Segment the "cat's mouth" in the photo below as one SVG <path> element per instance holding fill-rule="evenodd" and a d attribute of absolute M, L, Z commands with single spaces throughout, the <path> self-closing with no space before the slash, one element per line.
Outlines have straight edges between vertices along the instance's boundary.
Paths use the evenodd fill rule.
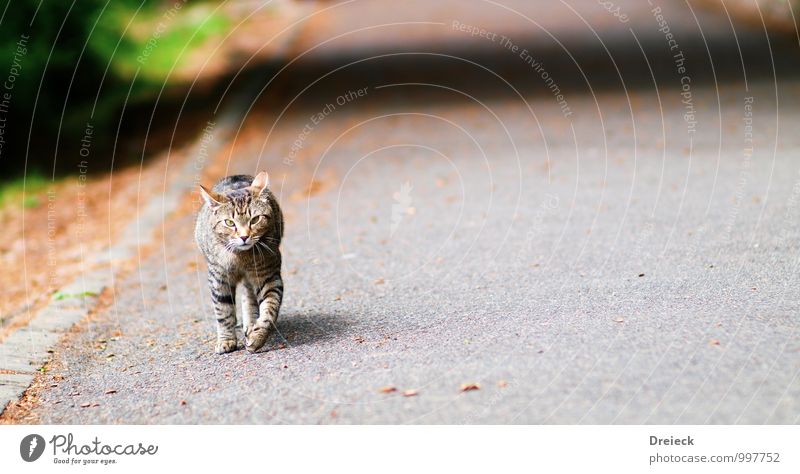
<path fill-rule="evenodd" d="M 236 253 L 249 250 L 255 247 L 258 242 L 258 239 L 252 239 L 246 242 L 245 243 L 238 239 L 234 240 L 231 240 L 226 243 L 225 248 L 230 252 Z"/>

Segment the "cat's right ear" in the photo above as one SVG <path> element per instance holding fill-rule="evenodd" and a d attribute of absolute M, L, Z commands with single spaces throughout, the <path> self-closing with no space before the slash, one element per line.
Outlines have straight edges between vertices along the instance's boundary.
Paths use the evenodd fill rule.
<path fill-rule="evenodd" d="M 202 196 L 205 201 L 212 209 L 222 204 L 223 199 L 222 196 L 212 191 L 207 190 L 204 186 L 198 184 Z"/>

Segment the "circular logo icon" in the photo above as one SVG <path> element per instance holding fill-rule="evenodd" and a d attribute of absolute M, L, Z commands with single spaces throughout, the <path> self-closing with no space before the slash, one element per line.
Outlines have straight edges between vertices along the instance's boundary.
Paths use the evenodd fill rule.
<path fill-rule="evenodd" d="M 23 460 L 27 462 L 32 462 L 37 460 L 43 454 L 45 447 L 45 441 L 43 437 L 37 434 L 30 434 L 22 439 L 20 446 L 20 454 Z"/>

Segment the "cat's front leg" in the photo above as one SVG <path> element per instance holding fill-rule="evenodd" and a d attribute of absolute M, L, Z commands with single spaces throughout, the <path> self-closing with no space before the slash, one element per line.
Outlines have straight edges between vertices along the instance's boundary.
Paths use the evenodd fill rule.
<path fill-rule="evenodd" d="M 251 352 L 255 352 L 264 345 L 270 333 L 275 326 L 277 322 L 283 294 L 283 283 L 279 273 L 277 273 L 275 278 L 266 280 L 256 294 L 258 302 L 259 316 L 248 336 L 246 338 L 246 349 Z"/>
<path fill-rule="evenodd" d="M 243 284 L 241 289 L 242 327 L 244 333 L 245 339 L 249 336 L 259 315 L 258 301 L 252 287 L 248 284 Z"/>
<path fill-rule="evenodd" d="M 212 300 L 217 326 L 217 342 L 215 348 L 215 352 L 219 354 L 227 353 L 236 350 L 238 344 L 235 331 L 236 322 L 235 305 L 235 285 L 233 285 L 219 274 L 211 270 L 209 273 L 209 283 L 211 292 Z"/>

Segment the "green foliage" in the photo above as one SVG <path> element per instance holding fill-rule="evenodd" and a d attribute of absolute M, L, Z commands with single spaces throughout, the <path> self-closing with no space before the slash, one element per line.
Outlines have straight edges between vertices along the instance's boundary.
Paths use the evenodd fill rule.
<path fill-rule="evenodd" d="M 89 291 L 82 292 L 74 294 L 70 294 L 61 292 L 62 291 L 57 291 L 53 296 L 54 300 L 58 301 L 70 298 L 75 298 L 94 297 L 99 296 L 97 293 Z"/>
<path fill-rule="evenodd" d="M 133 7 L 119 3 L 109 7 L 102 21 L 98 23 L 95 34 L 89 37 L 89 48 L 99 59 L 110 64 L 112 71 L 119 77 L 131 81 L 138 72 L 141 86 L 161 86 L 173 70 L 178 69 L 188 60 L 193 49 L 203 44 L 210 38 L 223 34 L 229 25 L 227 19 L 204 5 L 190 6 L 178 1 L 173 4 L 168 3 L 159 9 Z"/>
<path fill-rule="evenodd" d="M 18 205 L 21 199 L 22 207 L 29 208 L 37 207 L 41 202 L 40 194 L 45 190 L 51 182 L 42 175 L 37 173 L 29 173 L 27 177 L 14 179 L 0 183 L 0 210 L 7 206 Z"/>
<path fill-rule="evenodd" d="M 114 134 L 113 120 L 124 105 L 151 98 L 166 85 L 174 84 L 178 80 L 175 72 L 192 60 L 192 52 L 213 38 L 222 36 L 230 24 L 227 17 L 214 11 L 214 3 L 182 0 L 55 0 L 42 2 L 23 0 L 9 3 L 0 21 L 0 92 L 10 92 L 9 110 L 5 112 L 8 126 L 4 136 L 9 142 L 0 151 L 0 161 L 9 169 L 20 169 L 25 156 L 50 164 L 65 140 L 79 140 L 87 122 L 105 124 L 109 127 L 96 135 L 98 142 Z M 3 86 L 12 68 L 18 73 L 11 90 Z"/>

